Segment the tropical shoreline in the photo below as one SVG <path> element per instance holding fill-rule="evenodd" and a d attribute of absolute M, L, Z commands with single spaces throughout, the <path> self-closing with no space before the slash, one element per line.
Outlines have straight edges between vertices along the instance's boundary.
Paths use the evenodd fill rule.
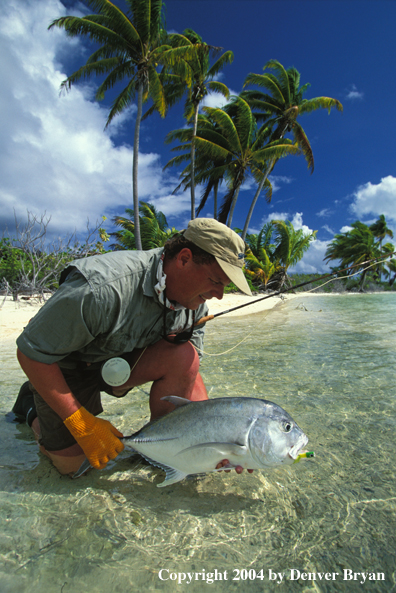
<path fill-rule="evenodd" d="M 380 294 L 389 294 L 389 292 L 380 291 L 378 292 L 367 292 L 363 293 L 355 292 L 334 292 L 303 291 L 299 292 L 290 292 L 280 295 L 266 298 L 265 294 L 260 293 L 251 297 L 240 293 L 231 293 L 225 294 L 222 300 L 213 299 L 207 303 L 209 307 L 209 314 L 216 314 L 238 306 L 244 304 L 251 302 L 253 304 L 226 314 L 232 316 L 238 316 L 251 314 L 264 311 L 271 309 L 285 301 L 297 298 L 321 297 L 328 296 L 333 297 Z"/>
<path fill-rule="evenodd" d="M 228 313 L 229 316 L 242 316 L 269 310 L 280 304 L 284 301 L 296 298 L 316 296 L 338 296 L 346 294 L 362 294 L 360 293 L 329 293 L 299 292 L 297 293 L 289 293 L 263 299 L 266 295 L 261 294 L 250 296 L 239 293 L 228 293 L 220 300 L 215 298 L 208 301 L 209 311 L 209 315 L 214 315 L 228 310 L 243 304 L 251 303 L 250 305 Z M 32 297 L 26 300 L 22 299 L 15 301 L 10 297 L 5 298 L 3 297 L 0 302 L 0 333 L 2 340 L 7 339 L 16 339 L 28 322 L 39 310 L 44 305 L 43 301 L 36 297 Z"/>
<path fill-rule="evenodd" d="M 0 334 L 3 340 L 15 338 L 21 333 L 28 322 L 40 309 L 44 303 L 37 298 L 32 297 L 27 300 L 23 300 L 13 301 L 12 297 L 8 297 L 4 300 L 0 301 Z M 259 312 L 271 309 L 282 302 L 281 297 L 271 297 L 260 302 L 256 302 L 265 295 L 261 294 L 252 297 L 238 293 L 228 293 L 220 300 L 214 298 L 208 301 L 209 310 L 209 314 L 215 314 L 249 302 L 253 303 L 227 315 L 236 316 L 245 315 Z M 293 298 L 298 295 L 287 295 L 286 299 Z M 299 293 L 299 296 L 305 293 Z"/>

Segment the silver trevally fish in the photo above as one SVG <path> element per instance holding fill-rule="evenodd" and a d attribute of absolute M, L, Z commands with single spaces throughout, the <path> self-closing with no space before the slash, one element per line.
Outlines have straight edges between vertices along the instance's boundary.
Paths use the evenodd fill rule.
<path fill-rule="evenodd" d="M 288 413 L 279 406 L 269 401 L 247 397 L 237 397 L 223 398 L 194 402 L 175 396 L 168 396 L 163 399 L 177 406 L 175 410 L 165 416 L 146 425 L 133 435 L 122 439 L 126 446 L 141 454 L 150 463 L 166 470 L 166 480 L 157 486 L 162 487 L 178 482 L 190 474 L 219 471 L 215 469 L 217 464 L 224 459 L 229 459 L 229 465 L 225 469 L 240 466 L 247 469 L 261 469 L 294 463 L 309 440 Z"/>

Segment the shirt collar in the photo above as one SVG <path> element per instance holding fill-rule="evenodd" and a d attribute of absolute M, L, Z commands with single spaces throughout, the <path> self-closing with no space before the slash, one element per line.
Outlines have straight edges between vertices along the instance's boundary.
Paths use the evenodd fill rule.
<path fill-rule="evenodd" d="M 163 271 L 163 265 L 165 256 L 164 249 L 153 249 L 154 255 L 152 265 L 145 272 L 143 283 L 143 293 L 147 296 L 153 297 L 163 305 L 164 305 L 164 292 L 166 285 L 166 275 Z M 172 303 L 166 298 L 165 305 L 166 307 L 172 310 L 182 310 L 186 308 L 178 303 Z"/>
<path fill-rule="evenodd" d="M 171 303 L 166 297 L 165 291 L 166 287 L 166 279 L 167 277 L 163 270 L 163 266 L 165 254 L 163 253 L 158 264 L 156 276 L 157 282 L 154 287 L 156 293 L 161 304 L 172 310 L 182 310 L 186 308 L 178 303 Z"/>

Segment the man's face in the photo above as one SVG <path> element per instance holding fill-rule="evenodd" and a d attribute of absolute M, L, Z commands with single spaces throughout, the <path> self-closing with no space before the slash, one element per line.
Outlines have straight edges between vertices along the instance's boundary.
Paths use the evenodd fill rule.
<path fill-rule="evenodd" d="M 185 294 L 183 295 L 184 303 L 179 300 L 180 303 L 189 309 L 196 309 L 207 300 L 212 298 L 223 299 L 224 288 L 231 282 L 216 261 L 212 264 L 198 264 L 192 263 L 195 267 L 195 273 L 191 280 L 185 288 Z"/>
<path fill-rule="evenodd" d="M 220 267 L 217 262 L 210 264 L 198 264 L 193 261 L 192 257 L 185 257 L 181 256 L 178 261 L 178 282 L 167 284 L 167 297 L 171 300 L 176 301 L 188 309 L 194 310 L 206 301 L 214 297 L 218 299 L 222 299 L 225 287 L 230 283 L 229 279 Z"/>

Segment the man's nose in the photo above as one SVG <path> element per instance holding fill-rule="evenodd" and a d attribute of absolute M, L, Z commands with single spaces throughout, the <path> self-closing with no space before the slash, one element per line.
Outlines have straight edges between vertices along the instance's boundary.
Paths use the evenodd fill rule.
<path fill-rule="evenodd" d="M 212 291 L 213 296 L 220 300 L 223 298 L 224 290 L 224 286 L 219 286 L 221 287 L 217 287 L 213 290 Z"/>

